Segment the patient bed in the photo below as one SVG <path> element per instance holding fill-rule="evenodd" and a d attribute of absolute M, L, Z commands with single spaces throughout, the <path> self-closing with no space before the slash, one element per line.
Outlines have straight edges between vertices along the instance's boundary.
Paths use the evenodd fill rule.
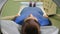
<path fill-rule="evenodd" d="M 0 20 L 1 26 L 1 30 L 3 34 L 20 34 L 19 30 L 21 30 L 21 25 L 19 25 L 12 21 L 8 20 Z M 40 31 L 41 29 L 41 34 L 58 34 L 59 30 L 59 29 L 54 26 L 41 26 Z"/>

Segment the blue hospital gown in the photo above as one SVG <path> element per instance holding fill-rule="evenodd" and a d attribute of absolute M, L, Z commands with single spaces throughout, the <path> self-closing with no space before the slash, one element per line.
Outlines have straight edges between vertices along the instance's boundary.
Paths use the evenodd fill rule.
<path fill-rule="evenodd" d="M 43 13 L 41 9 L 37 7 L 25 7 L 22 11 L 20 15 L 21 16 L 18 16 L 15 20 L 16 23 L 22 25 L 25 18 L 26 18 L 31 14 L 38 19 L 39 24 L 42 26 L 44 26 L 50 24 L 48 18 L 43 17 Z"/>

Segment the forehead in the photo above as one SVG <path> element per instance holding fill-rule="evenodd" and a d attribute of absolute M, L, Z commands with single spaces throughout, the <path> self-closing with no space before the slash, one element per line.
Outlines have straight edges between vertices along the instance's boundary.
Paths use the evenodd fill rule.
<path fill-rule="evenodd" d="M 30 23 L 28 22 L 33 23 L 31 22 L 35 23 L 38 23 L 38 21 L 34 19 L 29 19 L 24 22 L 27 22 Z"/>
<path fill-rule="evenodd" d="M 30 20 L 26 20 L 25 23 L 27 23 L 31 25 L 39 25 L 37 21 L 33 19 L 28 19 Z"/>

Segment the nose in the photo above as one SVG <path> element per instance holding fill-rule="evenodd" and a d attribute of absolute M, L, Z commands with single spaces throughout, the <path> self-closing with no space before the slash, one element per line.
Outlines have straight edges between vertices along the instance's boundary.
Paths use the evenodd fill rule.
<path fill-rule="evenodd" d="M 29 17 L 33 17 L 32 13 L 31 15 L 30 13 Z"/>

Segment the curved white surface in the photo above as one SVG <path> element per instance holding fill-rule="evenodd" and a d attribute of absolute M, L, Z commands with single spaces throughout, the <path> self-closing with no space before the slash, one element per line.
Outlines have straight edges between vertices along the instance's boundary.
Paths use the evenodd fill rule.
<path fill-rule="evenodd" d="M 19 30 L 17 29 L 21 29 L 21 26 L 12 21 L 8 20 L 0 20 L 1 26 L 1 27 L 3 34 L 20 34 Z M 59 29 L 54 26 L 41 26 L 40 31 L 41 29 L 41 34 L 58 34 L 59 30 Z"/>
<path fill-rule="evenodd" d="M 0 10 L 1 10 L 3 6 L 7 0 L 0 0 Z"/>

